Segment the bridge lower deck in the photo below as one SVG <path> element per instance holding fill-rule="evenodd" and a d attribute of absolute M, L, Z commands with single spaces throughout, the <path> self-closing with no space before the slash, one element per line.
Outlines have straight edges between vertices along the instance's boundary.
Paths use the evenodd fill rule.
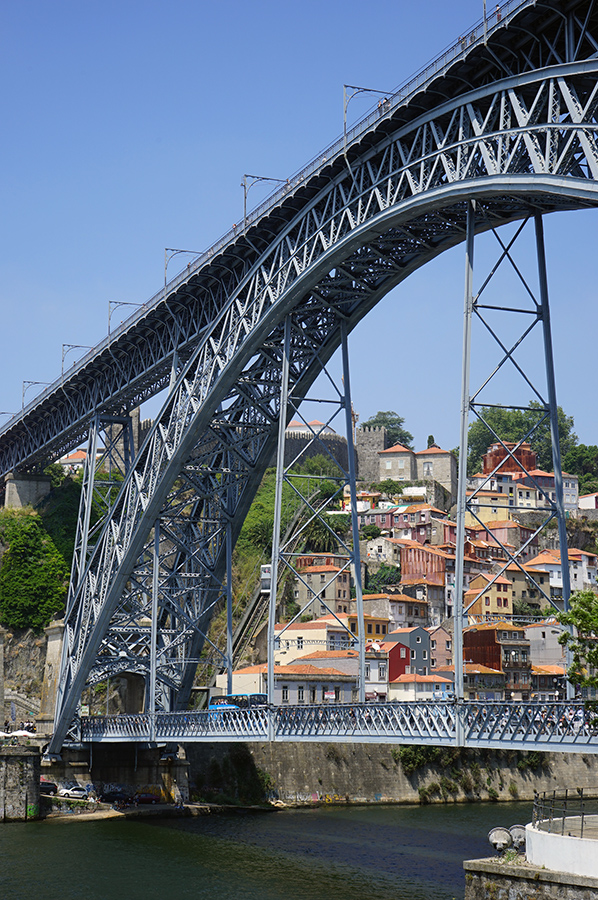
<path fill-rule="evenodd" d="M 172 742 L 219 741 L 336 742 L 421 744 L 570 752 L 598 753 L 598 716 L 579 703 L 546 703 L 533 705 L 516 703 L 444 702 L 423 702 L 281 707 L 262 707 L 251 710 L 221 709 L 207 711 L 88 717 L 81 719 L 80 740 L 84 742 Z"/>

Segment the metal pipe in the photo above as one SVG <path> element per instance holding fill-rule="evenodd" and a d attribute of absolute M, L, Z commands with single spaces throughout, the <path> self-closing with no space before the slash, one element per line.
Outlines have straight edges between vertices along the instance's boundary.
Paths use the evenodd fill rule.
<path fill-rule="evenodd" d="M 346 320 L 342 319 L 341 324 L 341 337 L 343 372 L 345 418 L 346 426 L 351 513 L 352 540 L 353 546 L 353 561 L 356 595 L 356 604 L 358 624 L 359 680 L 358 685 L 358 698 L 360 703 L 365 703 L 365 630 L 363 600 L 361 578 L 361 564 L 359 546 L 359 529 L 356 506 L 356 479 L 353 437 L 353 424 L 350 379 L 347 326 Z"/>
<path fill-rule="evenodd" d="M 157 518 L 154 527 L 153 560 L 152 585 L 151 643 L 150 650 L 150 700 L 149 704 L 150 722 L 150 742 L 156 742 L 156 678 L 157 656 L 157 633 L 159 578 L 160 519 Z"/>
<path fill-rule="evenodd" d="M 550 422 L 555 492 L 561 563 L 563 604 L 565 611 L 569 611 L 570 579 L 567 536 L 564 505 L 562 469 L 558 421 L 558 412 L 552 343 L 545 250 L 542 215 L 536 212 L 534 219 L 535 228 L 542 325 L 543 329 L 545 362 Z M 573 684 L 566 682 L 567 699 L 573 699 L 575 693 Z M 568 670 L 571 663 L 571 654 L 568 650 L 566 660 Z"/>
<path fill-rule="evenodd" d="M 282 495 L 284 476 L 284 460 L 286 421 L 288 401 L 288 394 L 290 351 L 291 317 L 287 316 L 285 320 L 281 380 L 281 385 L 276 472 L 276 485 L 272 547 L 268 629 L 268 648 L 267 683 L 268 703 L 273 706 L 274 700 L 274 673 L 275 627 L 277 592 L 278 566 L 280 539 Z M 270 716 L 269 722 L 273 721 Z"/>
<path fill-rule="evenodd" d="M 467 207 L 464 314 L 463 337 L 460 442 L 459 451 L 456 552 L 455 567 L 454 636 L 455 693 L 457 701 L 462 701 L 464 697 L 463 668 L 463 590 L 466 496 L 468 438 L 470 361 L 471 353 L 471 334 L 473 303 L 473 266 L 475 223 L 475 203 L 470 200 Z M 458 716 L 457 744 L 461 745 L 463 738 L 461 721 Z"/>

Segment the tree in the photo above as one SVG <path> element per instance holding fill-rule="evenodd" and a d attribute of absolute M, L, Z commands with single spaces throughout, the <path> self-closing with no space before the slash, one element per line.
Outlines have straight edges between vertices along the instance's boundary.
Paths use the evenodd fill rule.
<path fill-rule="evenodd" d="M 587 687 L 598 688 L 598 596 L 589 590 L 575 591 L 570 597 L 570 611 L 559 613 L 557 617 L 560 623 L 573 629 L 573 633 L 566 631 L 559 637 L 559 643 L 566 647 L 571 653 L 571 663 L 567 673 L 567 677 L 570 683 L 580 687 Z"/>
<path fill-rule="evenodd" d="M 378 492 L 392 499 L 393 497 L 401 494 L 403 489 L 401 485 L 392 479 L 387 479 L 378 483 L 374 483 L 370 485 L 371 490 Z"/>
<path fill-rule="evenodd" d="M 386 427 L 391 445 L 401 444 L 411 449 L 414 436 L 403 428 L 405 419 L 397 414 L 395 411 L 378 411 L 375 415 L 362 424 L 365 426 Z"/>
<path fill-rule="evenodd" d="M 304 534 L 306 539 L 306 550 L 315 553 L 333 553 L 338 551 L 338 541 L 339 537 L 344 537 L 349 527 L 350 521 L 349 516 L 340 515 L 326 516 L 325 523 L 320 519 L 314 519 L 305 530 Z"/>
<path fill-rule="evenodd" d="M 0 621 L 8 627 L 30 628 L 38 632 L 48 625 L 53 616 L 63 608 L 68 582 L 68 571 L 63 558 L 44 529 L 39 516 L 29 511 L 4 510 L 0 522 L 3 544 L 9 545 L 3 556 L 0 571 Z"/>
<path fill-rule="evenodd" d="M 429 434 L 427 440 L 427 447 L 428 449 L 434 446 L 435 446 L 435 439 L 433 434 Z"/>
<path fill-rule="evenodd" d="M 543 409 L 539 401 L 531 401 L 527 409 L 506 409 L 494 407 L 484 407 L 479 412 L 503 441 L 517 442 L 526 436 L 532 427 L 542 420 Z M 472 475 L 481 470 L 483 456 L 490 445 L 496 441 L 496 437 L 479 418 L 468 426 L 468 473 Z M 537 464 L 540 469 L 552 471 L 552 446 L 549 420 L 547 416 L 528 439 L 531 446 L 537 455 Z M 558 422 L 561 458 L 567 455 L 577 444 L 577 435 L 573 432 L 574 422 L 573 417 L 567 416 L 559 405 L 558 410 Z"/>
<path fill-rule="evenodd" d="M 372 540 L 377 538 L 381 535 L 382 531 L 377 525 L 373 524 L 368 524 L 361 529 L 360 534 L 360 539 L 365 540 Z"/>
<path fill-rule="evenodd" d="M 598 491 L 598 446 L 579 444 L 568 451 L 562 458 L 562 462 L 563 470 L 571 474 L 577 475 L 579 479 L 579 494 L 592 493 Z"/>

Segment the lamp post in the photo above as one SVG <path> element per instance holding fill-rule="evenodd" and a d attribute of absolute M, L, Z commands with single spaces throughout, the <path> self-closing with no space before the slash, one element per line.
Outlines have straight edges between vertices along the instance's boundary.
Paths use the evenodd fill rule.
<path fill-rule="evenodd" d="M 173 248 L 165 248 L 164 269 L 164 291 L 166 295 L 167 279 L 167 268 L 173 257 L 179 254 L 189 254 L 197 257 L 201 255 L 202 251 L 189 250 Z"/>
<path fill-rule="evenodd" d="M 243 214 L 244 232 L 246 231 L 247 217 L 247 198 L 249 190 L 256 184 L 259 182 L 287 183 L 288 180 L 264 176 L 258 176 L 250 174 L 244 174 L 241 186 L 244 192 L 244 201 Z"/>
<path fill-rule="evenodd" d="M 145 307 L 145 304 L 134 303 L 125 301 L 109 301 L 108 331 L 109 336 L 111 332 L 111 317 L 114 310 L 119 307 L 124 306 L 130 306 L 140 308 Z"/>
<path fill-rule="evenodd" d="M 92 347 L 88 345 L 76 345 L 66 343 L 68 344 L 62 344 L 62 355 L 61 374 L 64 375 L 64 364 L 65 358 L 69 352 L 75 349 L 92 349 Z"/>
<path fill-rule="evenodd" d="M 373 93 L 384 96 L 386 100 L 393 92 L 385 91 L 352 85 L 347 84 L 343 84 L 343 144 L 345 156 L 347 145 L 347 109 L 350 102 L 355 96 L 361 93 Z M 348 96 L 348 90 L 352 92 Z"/>
<path fill-rule="evenodd" d="M 47 386 L 51 383 L 39 381 L 22 381 L 22 409 L 24 409 L 25 401 L 25 395 L 27 391 L 31 386 L 36 385 L 43 385 Z"/>

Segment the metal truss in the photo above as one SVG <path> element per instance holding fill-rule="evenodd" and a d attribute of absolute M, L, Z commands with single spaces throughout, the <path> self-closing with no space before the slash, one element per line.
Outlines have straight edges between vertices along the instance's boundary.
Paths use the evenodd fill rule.
<path fill-rule="evenodd" d="M 341 327 L 349 331 L 392 288 L 420 266 L 465 238 L 468 200 L 475 197 L 480 216 L 475 227 L 482 231 L 535 213 L 592 206 L 598 202 L 596 12 L 588 0 L 578 0 L 562 20 L 559 3 L 541 9 L 522 3 L 507 30 L 499 27 L 485 45 L 478 42 L 408 96 L 394 97 L 388 116 L 349 136 L 346 155 L 342 143 L 291 181 L 256 218 L 249 216 L 246 234 L 228 237 L 74 368 L 0 433 L 0 470 L 32 465 L 81 441 L 92 409 L 112 413 L 137 404 L 169 383 L 173 360 L 177 377 L 145 443 L 137 455 L 99 536 L 67 616 L 53 751 L 59 750 L 87 679 L 109 645 L 112 662 L 121 652 L 147 672 L 140 659 L 158 650 L 131 651 L 152 642 L 142 630 L 148 608 L 151 546 L 156 522 L 172 510 L 171 529 L 159 548 L 160 639 L 169 647 L 158 681 L 168 686 L 159 702 L 178 710 L 186 704 L 208 620 L 226 581 L 226 533 L 233 543 L 276 443 L 282 373 L 283 322 L 291 311 L 306 338 L 293 346 L 289 367 L 290 384 L 298 403 L 341 341 Z M 183 484 L 192 486 L 199 500 L 185 499 Z"/>
<path fill-rule="evenodd" d="M 148 715 L 86 718 L 82 720 L 81 739 L 91 742 L 132 741 L 145 742 L 153 735 L 160 741 L 236 741 L 325 742 L 427 744 L 502 749 L 541 750 L 545 752 L 571 752 L 598 753 L 598 732 L 594 714 L 585 710 L 582 704 L 555 702 L 530 705 L 496 702 L 463 702 L 420 702 L 311 706 L 294 706 L 215 712 L 156 714 L 155 721 Z"/>
<path fill-rule="evenodd" d="M 458 700 L 463 698 L 463 649 L 462 626 L 467 623 L 467 614 L 511 564 L 515 564 L 550 605 L 559 608 L 550 595 L 523 565 L 530 545 L 555 517 L 558 523 L 564 608 L 568 609 L 570 592 L 568 552 L 563 493 L 557 407 L 542 217 L 537 212 L 533 218 L 537 258 L 538 286 L 534 288 L 515 260 L 515 246 L 524 231 L 527 220 L 520 224 L 508 243 L 495 231 L 499 251 L 497 259 L 478 291 L 473 291 L 473 266 L 476 205 L 471 200 L 468 209 L 463 360 L 455 580 L 455 689 Z M 480 515 L 480 510 L 491 505 L 480 501 L 486 487 L 500 470 L 505 460 L 530 481 L 544 502 L 544 509 L 540 511 L 541 521 L 527 541 L 516 550 L 496 539 L 506 558 L 467 607 L 463 607 L 465 535 L 465 512 L 469 513 L 483 528 L 488 524 Z M 482 483 L 466 498 L 468 450 L 468 422 L 471 413 L 486 426 L 496 442 L 502 446 L 505 455 Z M 517 456 L 518 451 L 546 422 L 550 428 L 555 486 L 555 499 L 540 486 L 536 477 Z M 509 446 L 484 415 L 484 409 L 530 409 L 520 402 L 531 394 L 537 406 L 537 420 L 514 446 Z M 494 368 L 487 368 L 478 387 L 472 392 L 468 381 L 472 342 L 472 320 L 475 316 L 499 356 Z M 495 403 L 485 399 L 506 367 L 514 371 L 526 396 L 517 395 L 515 403 Z M 507 303 L 486 301 L 488 288 L 504 264 L 515 274 L 522 298 L 511 291 Z M 544 378 L 540 380 L 531 371 L 531 363 L 536 361 L 536 353 L 528 345 L 535 328 L 541 330 L 544 361 Z M 524 510 L 514 501 L 504 512 L 509 516 Z"/>
<path fill-rule="evenodd" d="M 324 610 L 331 614 L 345 634 L 347 646 L 358 646 L 358 689 L 360 702 L 365 702 L 365 637 L 359 544 L 359 532 L 356 508 L 355 463 L 348 349 L 346 324 L 341 322 L 341 333 L 343 364 L 340 383 L 320 357 L 320 344 L 313 344 L 313 365 L 326 375 L 324 393 L 329 396 L 315 398 L 300 396 L 297 400 L 289 387 L 289 366 L 292 344 L 298 339 L 303 344 L 304 336 L 293 314 L 288 314 L 284 326 L 284 347 L 279 424 L 268 630 L 268 701 L 273 704 L 275 689 L 275 652 L 288 629 L 306 613 L 316 617 Z M 309 551 L 309 534 L 315 527 L 331 542 L 338 571 L 323 584 L 311 585 L 302 572 L 301 560 Z M 278 592 L 287 578 L 306 587 L 307 602 L 275 633 Z M 347 584 L 354 580 L 356 598 L 358 637 L 348 627 L 337 615 L 336 586 L 343 573 Z M 292 415 L 298 416 L 309 439 L 289 464 L 285 465 L 286 427 Z M 338 512 L 346 484 L 350 486 L 351 518 L 351 541 L 335 533 L 329 514 Z M 331 454 L 323 434 L 339 420 L 347 435 L 347 469 Z M 282 525 L 282 509 L 285 492 L 300 501 L 307 513 L 294 531 L 285 539 L 286 524 Z M 301 473 L 301 467 L 315 451 L 324 456 L 332 470 L 320 475 Z M 316 426 L 309 424 L 300 410 L 300 404 L 306 400 L 315 400 L 324 411 L 324 422 Z"/>
<path fill-rule="evenodd" d="M 42 393 L 0 431 L 0 475 L 24 467 L 33 468 L 59 456 L 86 439 L 90 410 L 112 415 L 133 408 L 168 385 L 174 354 L 184 362 L 237 292 L 257 274 L 266 280 L 277 236 L 281 239 L 283 258 L 295 254 L 293 278 L 323 252 L 378 215 L 407 200 L 440 188 L 479 178 L 540 176 L 581 180 L 578 191 L 560 196 L 557 182 L 541 202 L 545 209 L 571 208 L 593 202 L 583 187 L 596 179 L 595 98 L 598 13 L 592 0 L 572 0 L 564 11 L 559 0 L 550 0 L 538 7 L 533 0 L 514 0 L 503 5 L 501 21 L 492 23 L 486 35 L 478 23 L 466 48 L 460 40 L 391 96 L 384 117 L 374 111 L 348 132 L 348 144 L 341 138 L 320 153 L 247 218 L 247 227 L 230 231 L 127 321 Z M 408 216 L 410 270 L 442 250 L 443 214 L 431 232 Z M 386 274 L 400 275 L 408 260 L 383 246 Z M 520 211 L 508 201 L 513 192 L 507 189 L 498 218 L 516 218 Z M 303 222 L 305 238 L 316 236 L 316 248 L 307 241 L 292 249 Z M 540 202 L 537 184 L 533 203 Z"/>

